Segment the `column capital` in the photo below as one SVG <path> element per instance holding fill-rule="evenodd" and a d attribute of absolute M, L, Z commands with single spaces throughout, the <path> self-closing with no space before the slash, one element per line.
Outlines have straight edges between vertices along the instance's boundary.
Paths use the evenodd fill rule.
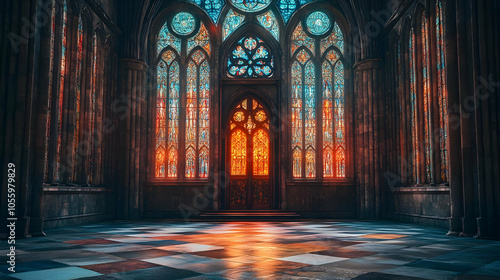
<path fill-rule="evenodd" d="M 353 67 L 356 71 L 360 71 L 367 70 L 376 69 L 380 68 L 381 59 L 377 59 L 379 58 L 375 59 L 366 59 L 356 62 Z"/>

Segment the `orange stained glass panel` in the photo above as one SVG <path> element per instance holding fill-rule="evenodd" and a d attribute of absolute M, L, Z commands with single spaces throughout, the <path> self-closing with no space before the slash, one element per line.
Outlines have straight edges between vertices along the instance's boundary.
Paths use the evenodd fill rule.
<path fill-rule="evenodd" d="M 245 115 L 243 111 L 238 111 L 234 113 L 233 118 L 235 121 L 240 122 L 244 121 L 245 119 Z"/>
<path fill-rule="evenodd" d="M 246 175 L 247 159 L 247 136 L 242 130 L 238 129 L 231 132 L 231 150 L 230 152 L 231 156 L 231 160 L 230 164 L 231 168 L 231 175 Z"/>
<path fill-rule="evenodd" d="M 262 110 L 260 110 L 255 113 L 255 118 L 258 122 L 262 122 L 267 119 L 266 113 Z"/>
<path fill-rule="evenodd" d="M 269 171 L 269 137 L 267 133 L 263 129 L 259 129 L 253 136 L 253 175 L 268 175 Z"/>

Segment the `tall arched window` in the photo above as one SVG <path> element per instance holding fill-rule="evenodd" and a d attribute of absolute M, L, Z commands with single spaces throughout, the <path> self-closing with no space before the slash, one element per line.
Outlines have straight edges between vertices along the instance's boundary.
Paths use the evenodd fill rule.
<path fill-rule="evenodd" d="M 188 12 L 177 12 L 170 21 L 165 22 L 158 35 L 157 42 L 158 63 L 157 68 L 156 117 L 155 178 L 208 178 L 210 153 L 210 94 L 211 90 L 210 81 L 210 55 L 211 47 L 209 34 L 205 24 L 192 14 Z M 181 59 L 182 52 L 187 54 L 187 59 Z M 185 84 L 181 82 L 183 76 L 186 80 Z M 182 109 L 181 104 L 186 104 Z"/>
<path fill-rule="evenodd" d="M 54 84 L 54 72 L 54 57 L 55 46 L 54 48 L 55 38 L 56 24 L 55 20 L 56 12 L 55 0 L 51 0 L 51 21 L 52 23 L 50 37 L 50 47 L 49 78 L 49 101 L 47 105 L 48 109 L 46 128 L 46 133 L 45 137 L 46 143 L 44 155 L 44 182 L 49 182 L 49 172 L 51 172 L 50 178 L 53 178 L 53 170 L 50 166 L 49 151 L 51 145 L 49 144 L 51 132 L 51 128 L 52 114 L 54 110 L 53 108 L 55 105 L 52 101 L 52 95 Z"/>
<path fill-rule="evenodd" d="M 321 11 L 312 11 L 296 26 L 292 34 L 290 50 L 291 56 L 291 104 L 292 130 L 291 134 L 292 164 L 292 172 L 293 178 L 315 178 L 319 176 L 326 178 L 346 178 L 345 103 L 344 88 L 343 35 L 337 23 L 333 21 L 331 16 Z M 317 99 L 321 100 L 321 114 L 317 116 Z M 317 133 L 318 125 L 322 126 L 322 133 Z M 324 167 L 318 170 L 318 163 Z M 317 89 L 317 84 L 322 86 Z"/>
<path fill-rule="evenodd" d="M 424 11 L 421 18 L 421 41 L 422 45 L 421 47 L 422 69 L 423 96 L 424 116 L 424 127 L 425 171 L 425 179 L 426 183 L 432 182 L 433 174 L 432 145 L 431 141 L 432 137 L 431 118 L 432 105 L 430 79 L 430 65 L 429 42 L 429 32 L 427 18 Z"/>
<path fill-rule="evenodd" d="M 82 71 L 84 66 L 83 61 L 83 44 L 84 44 L 82 15 L 80 14 L 78 18 L 78 27 L 77 50 L 76 65 L 77 69 L 76 84 L 75 109 L 75 122 L 73 140 L 73 173 L 72 177 L 73 182 L 77 182 L 78 170 L 79 162 L 82 161 L 78 158 L 80 155 L 79 149 L 80 131 L 80 120 L 81 108 L 82 86 L 84 78 L 82 75 Z"/>
<path fill-rule="evenodd" d="M 419 182 L 417 174 L 418 174 L 417 170 L 419 157 L 418 148 L 417 149 L 418 143 L 417 110 L 416 80 L 415 74 L 416 70 L 415 61 L 415 33 L 413 27 L 410 32 L 409 47 L 409 78 L 410 86 L 409 84 L 410 94 L 410 115 L 411 135 L 411 163 L 413 164 L 412 169 L 412 182 L 417 183 Z"/>
<path fill-rule="evenodd" d="M 445 182 L 448 181 L 448 165 L 447 142 L 447 135 L 448 127 L 447 128 L 448 119 L 447 90 L 446 84 L 445 59 L 444 42 L 443 19 L 442 2 L 439 0 L 436 3 L 436 46 L 437 60 L 436 64 L 437 68 L 437 81 L 438 89 L 437 87 L 439 110 L 439 120 L 440 142 L 440 163 L 441 161 L 440 176 L 441 182 Z"/>
<path fill-rule="evenodd" d="M 56 159 L 57 165 L 55 169 L 55 181 L 59 181 L 61 174 L 62 154 L 61 150 L 62 142 L 62 130 L 63 108 L 63 104 L 66 80 L 66 68 L 68 36 L 68 23 L 67 25 L 68 17 L 68 8 L 67 1 L 64 1 L 62 12 L 62 25 L 61 48 L 60 70 L 59 87 L 58 102 L 57 107 L 58 107 L 57 114 L 57 136 Z"/>
<path fill-rule="evenodd" d="M 186 131 L 185 140 L 186 146 L 185 150 L 186 154 L 186 159 L 185 176 L 188 178 L 196 177 L 196 173 L 201 178 L 208 178 L 209 141 L 209 103 L 210 81 L 209 77 L 210 71 L 210 67 L 207 59 L 207 55 L 201 50 L 196 50 L 190 57 L 187 68 L 187 83 L 186 106 Z"/>
<path fill-rule="evenodd" d="M 100 63 L 101 58 L 99 54 L 98 40 L 98 36 L 97 32 L 94 32 L 92 38 L 91 77 L 91 89 L 89 99 L 89 123 L 88 128 L 90 137 L 89 142 L 89 149 L 87 159 L 88 169 L 87 180 L 89 184 L 100 182 L 96 177 L 100 174 L 99 169 L 99 143 L 100 135 L 98 129 L 102 120 L 102 102 L 98 102 L 102 99 L 101 90 L 102 84 L 100 83 L 101 79 L 98 75 L 100 71 Z"/>
<path fill-rule="evenodd" d="M 50 95 L 49 99 L 47 125 L 45 159 L 45 182 L 50 183 L 74 183 L 83 184 L 92 183 L 94 150 L 94 137 L 89 137 L 87 132 L 95 130 L 95 107 L 97 103 L 95 93 L 95 67 L 96 63 L 90 54 L 97 52 L 97 46 L 93 45 L 87 38 L 91 38 L 88 33 L 91 20 L 90 15 L 73 1 L 53 1 L 51 39 L 50 71 L 49 75 L 51 79 L 49 86 Z"/>
<path fill-rule="evenodd" d="M 445 63 L 443 16 L 441 1 L 437 0 L 434 15 L 428 13 L 423 5 L 418 8 L 410 31 L 409 50 L 409 89 L 411 97 L 409 103 L 411 111 L 410 117 L 411 133 L 410 163 L 413 164 L 412 178 L 409 182 L 415 184 L 427 184 L 446 183 L 448 179 L 447 123 L 448 117 Z M 430 32 L 435 28 L 435 40 L 433 40 L 434 33 Z M 419 26 L 415 30 L 413 26 Z"/>
<path fill-rule="evenodd" d="M 179 65 L 177 56 L 174 51 L 169 49 L 163 53 L 157 68 L 157 93 L 156 102 L 157 106 L 156 117 L 156 177 L 165 177 L 176 178 L 178 175 L 178 161 L 179 117 L 179 94 L 180 90 L 179 81 Z"/>

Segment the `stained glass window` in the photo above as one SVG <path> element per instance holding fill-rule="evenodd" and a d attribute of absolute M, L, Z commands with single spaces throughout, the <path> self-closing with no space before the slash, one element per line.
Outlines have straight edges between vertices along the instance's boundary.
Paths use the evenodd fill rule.
<path fill-rule="evenodd" d="M 345 104 L 344 91 L 344 67 L 342 62 L 343 36 L 337 24 L 333 22 L 323 12 L 313 12 L 306 20 L 311 32 L 319 34 L 330 29 L 333 23 L 334 27 L 329 35 L 324 39 L 314 39 L 307 36 L 299 22 L 292 35 L 291 51 L 292 55 L 291 78 L 292 158 L 292 173 L 294 178 L 314 178 L 318 177 L 317 158 L 321 158 L 323 168 L 319 170 L 325 178 L 346 178 Z M 316 97 L 321 99 L 321 113 L 318 120 L 316 114 Z M 322 129 L 321 134 L 322 142 L 318 141 L 317 126 L 317 120 L 321 123 Z M 323 32 L 319 30 L 323 24 L 327 26 Z M 312 58 L 322 56 L 321 62 Z M 321 85 L 321 89 L 316 89 L 315 84 Z M 314 48 L 319 43 L 322 48 Z M 320 71 L 317 75 L 316 68 Z M 322 147 L 319 151 L 317 147 Z"/>
<path fill-rule="evenodd" d="M 259 129 L 253 136 L 253 175 L 268 175 L 269 171 L 269 136 L 267 132 L 263 129 Z"/>
<path fill-rule="evenodd" d="M 315 162 L 316 144 L 316 126 L 315 103 L 315 67 L 310 54 L 303 48 L 295 57 L 295 61 L 292 65 L 292 149 L 294 152 L 293 177 L 302 177 L 302 170 L 304 170 L 306 178 L 312 178 L 316 176 L 316 166 Z M 302 166 L 302 162 L 305 162 L 305 166 Z M 305 157 L 305 161 L 301 160 Z"/>
<path fill-rule="evenodd" d="M 189 34 L 194 31 L 195 25 L 195 20 L 193 16 L 189 13 L 185 12 L 180 12 L 173 17 L 172 22 L 172 28 L 177 34 L 181 35 L 185 35 Z"/>
<path fill-rule="evenodd" d="M 191 0 L 189 1 L 196 4 L 206 11 L 209 16 L 211 17 L 215 24 L 217 22 L 221 12 L 224 5 L 224 0 Z"/>
<path fill-rule="evenodd" d="M 210 73 L 209 57 L 211 50 L 209 31 L 202 21 L 195 35 L 186 39 L 180 39 L 167 32 L 165 23 L 159 35 L 158 50 L 162 46 L 162 55 L 157 69 L 156 124 L 156 140 L 155 177 L 164 178 L 208 178 L 209 171 L 210 151 Z M 184 69 L 186 76 L 186 82 L 183 86 L 180 81 L 180 69 Z M 182 52 L 188 54 L 187 61 L 183 63 L 178 54 Z M 181 107 L 181 98 L 185 98 L 185 107 Z M 197 5 L 207 5 L 200 1 Z M 185 114 L 180 114 L 181 110 L 185 110 Z M 185 34 L 191 33 L 196 30 L 191 30 Z M 181 22 L 185 19 L 181 18 L 177 21 Z M 178 172 L 182 166 L 184 171 Z M 188 22 L 192 20 L 188 17 Z"/>
<path fill-rule="evenodd" d="M 257 16 L 257 19 L 261 25 L 267 29 L 273 36 L 278 42 L 279 40 L 279 27 L 278 23 L 274 14 L 270 9 L 269 11 Z"/>
<path fill-rule="evenodd" d="M 92 63 L 91 92 L 89 109 L 90 121 L 89 126 L 89 130 L 92 135 L 90 138 L 90 142 L 89 146 L 90 150 L 88 157 L 89 170 L 88 171 L 88 182 L 93 184 L 94 165 L 94 161 L 95 157 L 94 152 L 95 139 L 94 135 L 96 119 L 96 102 L 97 80 L 97 37 L 95 32 L 92 41 L 92 50 L 93 48 Z"/>
<path fill-rule="evenodd" d="M 326 50 L 326 49 L 333 45 L 333 46 L 337 47 L 342 53 L 344 50 L 344 41 L 342 32 L 336 22 L 334 22 L 333 27 L 333 32 L 327 38 L 321 39 L 320 46 L 322 55 Z"/>
<path fill-rule="evenodd" d="M 302 161 L 303 141 L 302 137 L 303 133 L 303 108 L 302 99 L 303 77 L 302 66 L 304 63 L 300 64 L 299 62 L 295 61 L 292 65 L 292 117 L 292 139 L 293 161 L 293 177 L 299 178 L 302 177 Z M 302 50 L 306 55 L 306 62 L 310 57 L 306 51 Z"/>
<path fill-rule="evenodd" d="M 319 11 L 316 11 L 312 13 L 307 17 L 306 22 L 307 28 L 310 33 L 314 35 L 321 35 L 325 34 L 328 30 L 330 28 L 331 24 L 329 17 L 323 12 Z"/>
<path fill-rule="evenodd" d="M 82 74 L 83 61 L 82 63 L 83 49 L 83 24 L 81 15 L 79 16 L 78 33 L 78 38 L 77 61 L 76 93 L 75 100 L 75 124 L 74 128 L 73 151 L 74 151 L 73 158 L 74 165 L 73 166 L 73 175 L 72 175 L 74 183 L 77 179 L 77 167 L 79 166 L 78 162 L 79 152 L 78 146 L 79 142 L 79 136 L 80 114 L 80 107 L 82 84 L 83 79 Z"/>
<path fill-rule="evenodd" d="M 269 121 L 266 111 L 262 105 L 256 99 L 245 99 L 237 106 L 230 120 L 230 165 L 231 175 L 247 175 L 247 164 L 251 161 L 250 172 L 254 175 L 269 175 L 270 154 Z M 247 157 L 251 157 L 249 162 Z"/>
<path fill-rule="evenodd" d="M 285 23 L 287 22 L 298 7 L 296 0 L 278 0 L 277 4 Z"/>
<path fill-rule="evenodd" d="M 61 171 L 61 159 L 62 129 L 63 107 L 64 94 L 66 71 L 66 59 L 67 37 L 67 18 L 68 10 L 66 1 L 64 1 L 63 13 L 62 26 L 62 36 L 61 49 L 60 72 L 60 84 L 58 100 L 58 114 L 57 125 L 58 129 L 57 136 L 58 134 L 57 142 L 56 155 L 57 166 L 54 180 L 59 182 Z"/>
<path fill-rule="evenodd" d="M 165 23 L 162 27 L 158 35 L 157 44 L 157 52 L 158 54 L 164 49 L 169 46 L 170 46 L 175 49 L 178 53 L 180 53 L 181 47 L 181 40 L 169 32 L 168 27 L 166 21 Z"/>
<path fill-rule="evenodd" d="M 203 23 L 201 23 L 200 28 L 197 34 L 192 37 L 188 39 L 188 44 L 187 42 L 188 48 L 188 53 L 197 46 L 198 46 L 202 47 L 210 56 L 210 39 L 209 34 L 207 29 Z"/>
<path fill-rule="evenodd" d="M 346 177 L 345 171 L 346 167 L 345 158 L 345 152 L 346 148 L 345 141 L 345 127 L 344 104 L 344 69 L 342 61 L 338 61 L 335 66 L 334 71 L 335 90 L 334 107 L 335 140 L 336 156 L 335 168 L 337 177 Z"/>
<path fill-rule="evenodd" d="M 245 16 L 238 13 L 232 10 L 229 10 L 224 20 L 222 29 L 223 35 L 223 40 L 224 40 L 233 32 L 240 26 L 242 25 L 245 19 Z"/>
<path fill-rule="evenodd" d="M 424 12 L 422 16 L 422 27 L 421 31 L 422 41 L 422 58 L 423 90 L 424 112 L 424 132 L 425 158 L 426 182 L 429 183 L 433 181 L 432 171 L 433 167 L 431 139 L 432 135 L 431 122 L 431 105 L 432 107 L 431 98 L 430 79 L 429 75 L 430 66 L 429 43 L 428 23 Z"/>
<path fill-rule="evenodd" d="M 446 81 L 445 62 L 443 20 L 442 5 L 441 1 L 436 1 L 436 36 L 437 42 L 436 46 L 437 60 L 436 67 L 437 65 L 437 74 L 439 114 L 440 142 L 440 147 L 441 167 L 440 172 L 442 182 L 448 181 L 448 163 L 447 142 L 448 120 L 447 92 Z"/>
<path fill-rule="evenodd" d="M 263 41 L 257 37 L 247 36 L 240 39 L 228 58 L 228 74 L 233 77 L 256 77 L 263 78 L 272 76 L 274 69 L 274 58 Z"/>
<path fill-rule="evenodd" d="M 245 132 L 240 129 L 235 129 L 231 134 L 231 175 L 246 175 L 246 168 L 247 158 L 246 160 L 247 152 L 247 137 Z"/>
<path fill-rule="evenodd" d="M 209 92 L 210 88 L 209 77 L 210 69 L 205 55 L 201 50 L 197 50 L 191 56 L 191 60 L 188 64 L 187 73 L 186 122 L 186 168 L 185 175 L 187 178 L 196 176 L 196 158 L 200 159 L 198 164 L 199 168 L 198 177 L 203 178 L 208 177 L 209 143 Z"/>
<path fill-rule="evenodd" d="M 209 161 L 210 133 L 209 127 L 210 115 L 210 93 L 210 69 L 207 59 L 200 66 L 200 72 L 199 99 L 199 109 L 198 130 L 199 162 L 199 178 L 207 178 L 208 176 Z"/>
<path fill-rule="evenodd" d="M 186 133 L 185 137 L 186 147 L 186 163 L 185 176 L 189 178 L 190 177 L 195 177 L 196 151 L 196 132 L 197 100 L 198 83 L 197 75 L 197 66 L 194 61 L 190 61 L 188 65 L 187 72 L 187 84 L 186 107 Z M 194 59 L 197 56 L 193 56 Z"/>
<path fill-rule="evenodd" d="M 335 50 L 330 50 L 327 55 L 322 67 L 323 99 L 323 176 L 326 178 L 341 177 L 345 177 L 345 142 L 344 107 L 344 73 L 342 61 L 339 60 L 340 57 Z"/>
<path fill-rule="evenodd" d="M 54 53 L 55 31 L 55 0 L 51 0 L 52 7 L 51 10 L 51 24 L 52 22 L 50 37 L 50 47 L 49 78 L 49 100 L 47 104 L 48 110 L 46 126 L 46 133 L 45 138 L 46 142 L 44 154 L 44 182 L 48 182 L 49 178 L 49 164 L 51 164 L 49 157 L 49 152 L 51 129 L 52 131 L 51 125 L 53 108 L 55 100 L 52 100 L 52 93 L 55 76 L 54 73 Z"/>
<path fill-rule="evenodd" d="M 179 111 L 179 93 L 180 89 L 179 82 L 179 66 L 176 54 L 172 50 L 168 50 L 162 54 L 160 63 L 158 64 L 157 73 L 156 122 L 156 162 L 155 173 L 156 177 L 164 177 L 175 178 L 179 175 L 177 171 L 178 167 Z"/>
<path fill-rule="evenodd" d="M 260 11 L 264 9 L 270 4 L 272 0 L 230 0 L 234 7 L 246 12 L 256 12 Z"/>
<path fill-rule="evenodd" d="M 413 165 L 412 172 L 413 176 L 413 183 L 418 183 L 419 181 L 417 175 L 418 155 L 418 151 L 417 147 L 418 143 L 417 137 L 418 135 L 417 120 L 417 111 L 416 109 L 417 105 L 416 86 L 416 82 L 415 71 L 416 73 L 415 64 L 415 36 L 413 28 L 410 33 L 409 48 L 409 57 L 410 79 L 410 99 L 411 121 L 411 144 L 412 148 L 411 157 L 412 158 L 411 162 Z"/>
<path fill-rule="evenodd" d="M 299 23 L 295 29 L 292 35 L 292 40 L 291 53 L 294 54 L 297 49 L 301 46 L 305 46 L 307 48 L 313 53 L 315 52 L 315 41 L 311 37 L 307 36 L 302 27 L 302 23 Z"/>

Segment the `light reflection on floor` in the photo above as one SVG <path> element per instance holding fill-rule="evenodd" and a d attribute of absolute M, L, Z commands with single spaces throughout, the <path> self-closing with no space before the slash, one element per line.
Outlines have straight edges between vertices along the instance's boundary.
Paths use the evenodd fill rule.
<path fill-rule="evenodd" d="M 48 231 L 48 237 L 18 240 L 16 274 L 8 274 L 6 265 L 1 266 L 0 279 L 237 279 L 500 279 L 500 242 L 446 236 L 444 230 L 413 225 L 386 222 L 338 221 L 316 221 L 276 222 L 192 222 L 110 222 Z M 5 253 L 1 251 L 1 262 L 5 263 Z"/>

